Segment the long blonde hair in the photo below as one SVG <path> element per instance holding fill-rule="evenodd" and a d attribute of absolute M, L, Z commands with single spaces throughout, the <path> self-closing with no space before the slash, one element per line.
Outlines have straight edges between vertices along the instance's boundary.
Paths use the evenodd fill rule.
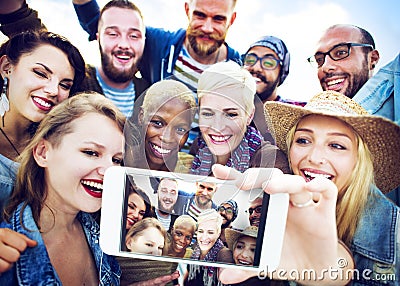
<path fill-rule="evenodd" d="M 350 246 L 352 240 L 362 213 L 367 203 L 369 194 L 371 196 L 371 187 L 374 183 L 374 174 L 372 157 L 367 145 L 363 141 L 361 137 L 354 130 L 351 126 L 347 125 L 352 129 L 355 135 L 357 147 L 357 161 L 349 180 L 341 192 L 339 192 L 336 207 L 336 218 L 338 237 L 348 246 Z M 293 142 L 295 132 L 300 119 L 289 131 L 286 138 L 287 150 L 290 150 Z M 288 153 L 289 164 L 291 164 L 289 155 Z"/>

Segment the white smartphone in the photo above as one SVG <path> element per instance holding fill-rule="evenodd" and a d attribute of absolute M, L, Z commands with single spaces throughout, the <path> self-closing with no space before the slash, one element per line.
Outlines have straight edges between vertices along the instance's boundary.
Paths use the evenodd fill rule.
<path fill-rule="evenodd" d="M 237 267 L 242 269 L 259 271 L 267 269 L 271 271 L 275 270 L 279 264 L 285 228 L 289 199 L 287 194 L 266 195 L 261 189 L 254 189 L 250 191 L 241 190 L 229 180 L 224 181 L 209 177 L 185 174 L 124 167 L 111 167 L 106 171 L 104 179 L 100 226 L 100 245 L 103 251 L 110 255 L 155 260 L 231 268 Z M 250 213 L 259 212 L 259 220 L 257 234 L 253 235 L 255 241 L 254 256 L 251 263 L 245 264 L 221 261 L 210 262 L 193 258 L 193 252 L 187 251 L 196 249 L 196 240 L 199 234 L 194 232 L 190 244 L 185 244 L 186 252 L 185 256 L 168 254 L 160 249 L 159 253 L 147 251 L 147 243 L 143 244 L 143 249 L 127 246 L 127 238 L 130 234 L 129 229 L 147 216 L 158 217 L 154 214 L 162 208 L 158 194 L 162 192 L 162 188 L 158 191 L 159 182 L 166 178 L 175 181 L 178 191 L 178 195 L 175 199 L 165 201 L 175 206 L 164 207 L 162 213 L 167 219 L 159 219 L 168 235 L 169 239 L 164 240 L 164 247 L 173 241 L 174 237 L 171 233 L 168 217 L 176 219 L 184 215 L 190 215 L 196 217 L 188 207 L 188 197 L 193 199 L 200 188 L 215 186 L 210 204 L 211 208 L 217 209 L 224 202 L 231 199 L 237 203 L 237 216 L 231 225 L 232 229 L 241 232 L 250 226 Z M 140 218 L 133 218 L 128 212 L 132 213 L 134 208 L 139 206 L 127 200 L 133 189 L 146 201 L 147 209 L 150 205 L 154 212 L 150 213 L 141 209 Z M 262 208 L 250 208 L 253 200 L 258 197 L 262 199 Z M 154 239 L 151 243 L 157 244 L 157 240 L 153 234 Z M 229 248 L 233 255 L 232 240 Z"/>

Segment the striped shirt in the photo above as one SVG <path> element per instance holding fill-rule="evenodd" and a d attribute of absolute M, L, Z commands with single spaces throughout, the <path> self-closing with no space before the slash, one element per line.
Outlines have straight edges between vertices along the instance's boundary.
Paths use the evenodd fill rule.
<path fill-rule="evenodd" d="M 105 97 L 111 100 L 128 119 L 132 114 L 134 105 L 135 97 L 135 90 L 134 85 L 132 81 L 130 81 L 128 87 L 124 89 L 116 89 L 109 86 L 103 81 L 99 74 L 96 68 L 96 77 L 99 84 L 103 90 Z"/>

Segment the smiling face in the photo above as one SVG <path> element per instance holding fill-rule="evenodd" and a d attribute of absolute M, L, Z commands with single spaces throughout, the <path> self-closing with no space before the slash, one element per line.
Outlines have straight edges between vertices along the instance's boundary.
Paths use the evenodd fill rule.
<path fill-rule="evenodd" d="M 147 254 L 156 255 L 158 256 L 161 255 L 164 247 L 164 237 L 160 230 L 155 227 L 148 227 L 135 235 L 135 236 L 127 239 L 127 247 L 131 252 Z"/>
<path fill-rule="evenodd" d="M 184 256 L 186 249 L 190 244 L 195 230 L 191 224 L 185 223 L 181 223 L 183 224 L 178 225 L 172 229 L 171 233 L 172 237 L 171 245 L 172 251 L 173 251 L 175 256 L 182 257 Z"/>
<path fill-rule="evenodd" d="M 134 192 L 129 195 L 128 200 L 128 207 L 127 214 L 126 229 L 128 230 L 137 222 L 143 219 L 144 216 L 146 211 L 146 206 L 144 201 L 142 197 L 136 193 L 135 194 Z"/>
<path fill-rule="evenodd" d="M 215 183 L 207 182 L 196 182 L 196 186 L 195 201 L 198 207 L 202 208 L 200 209 L 210 208 L 212 203 L 212 199 L 217 189 L 217 185 Z"/>
<path fill-rule="evenodd" d="M 346 58 L 336 61 L 332 60 L 327 54 L 325 57 L 325 62 L 322 66 L 318 68 L 318 78 L 323 90 L 334 90 L 352 98 L 370 77 L 370 67 L 375 59 L 371 59 L 371 56 L 375 55 L 376 51 L 367 53 L 363 47 L 350 47 L 350 55 Z M 339 27 L 328 30 L 319 41 L 317 47 L 316 52 L 327 52 L 336 45 L 342 43 L 361 43 L 361 35 L 359 30 L 355 27 L 343 26 L 339 26 Z"/>
<path fill-rule="evenodd" d="M 116 7 L 112 7 L 104 11 L 99 22 L 98 35 L 98 40 L 100 48 L 102 65 L 101 70 L 109 80 L 120 83 L 131 81 L 137 70 L 137 65 L 143 53 L 145 38 L 145 31 L 143 21 L 138 12 L 130 9 Z"/>
<path fill-rule="evenodd" d="M 40 122 L 49 111 L 56 105 L 68 97 L 72 86 L 75 73 L 73 68 L 70 64 L 67 56 L 62 50 L 50 45 L 44 44 L 35 49 L 32 53 L 22 55 L 18 63 L 15 65 L 10 64 L 4 55 L 1 59 L 1 68 L 3 73 L 6 69 L 9 73 L 3 74 L 9 78 L 8 95 L 10 103 L 10 112 L 17 113 L 30 122 Z"/>
<path fill-rule="evenodd" d="M 289 152 L 290 163 L 294 174 L 302 176 L 307 182 L 318 176 L 323 176 L 333 181 L 340 192 L 348 187 L 350 178 L 357 161 L 357 144 L 355 135 L 352 129 L 346 124 L 338 119 L 326 116 L 311 115 L 301 119 L 296 129 L 292 145 Z"/>
<path fill-rule="evenodd" d="M 189 23 L 186 34 L 188 40 L 191 48 L 192 48 L 196 55 L 200 57 L 207 56 L 214 53 L 224 42 L 228 30 L 235 20 L 236 14 L 233 10 L 233 1 L 231 0 L 218 1 L 206 0 L 192 0 L 190 3 L 185 5 L 186 13 L 189 19 Z"/>
<path fill-rule="evenodd" d="M 114 121 L 103 115 L 97 114 L 92 112 L 70 122 L 70 132 L 60 136 L 63 136 L 59 144 L 53 144 L 43 139 L 34 150 L 34 155 L 38 165 L 44 168 L 47 194 L 46 204 L 52 208 L 62 212 L 75 213 L 82 211 L 90 213 L 100 210 L 103 187 L 104 172 L 108 167 L 120 165 L 123 157 L 123 135 L 120 129 Z M 101 129 L 97 128 L 100 124 Z"/>
<path fill-rule="evenodd" d="M 252 75 L 256 82 L 256 86 L 257 94 L 263 102 L 270 100 L 275 100 L 277 96 L 276 92 L 279 82 L 280 78 L 279 78 L 281 66 L 279 64 L 275 69 L 271 70 L 267 70 L 262 67 L 259 60 L 252 66 L 243 65 Z M 275 58 L 275 59 L 279 59 L 278 55 L 274 51 L 269 48 L 261 46 L 253 46 L 246 54 L 254 54 L 260 58 L 267 56 L 271 56 Z"/>
<path fill-rule="evenodd" d="M 239 91 L 232 90 L 229 97 L 219 94 L 209 93 L 205 93 L 201 96 L 200 103 L 199 124 L 203 139 L 212 153 L 217 156 L 217 163 L 226 164 L 232 153 L 238 146 L 242 140 L 249 124 L 252 119 L 252 114 L 250 114 L 246 111 L 245 102 Z"/>
<path fill-rule="evenodd" d="M 233 258 L 235 262 L 235 264 L 246 265 L 250 266 L 254 264 L 254 257 L 256 246 L 256 238 L 248 236 L 241 236 L 237 241 L 234 248 L 233 253 Z"/>
<path fill-rule="evenodd" d="M 162 180 L 161 179 L 158 189 L 157 194 L 158 192 L 158 206 L 159 210 L 168 213 L 172 213 L 173 208 L 178 198 L 178 186 L 176 181 L 166 178 Z"/>
<path fill-rule="evenodd" d="M 166 166 L 167 162 L 171 160 L 176 162 L 178 153 L 185 143 L 188 137 L 188 131 L 190 130 L 191 120 L 191 111 L 187 104 L 183 102 L 178 98 L 173 98 L 160 105 L 158 102 L 157 109 L 154 105 L 148 109 L 145 115 L 142 110 L 139 117 L 139 119 L 145 133 L 145 140 L 144 145 L 148 165 L 151 170 L 169 170 Z"/>
<path fill-rule="evenodd" d="M 200 223 L 199 222 L 197 233 L 197 241 L 200 249 L 203 254 L 205 254 L 213 247 L 220 235 L 220 229 L 217 224 L 217 220 L 206 220 Z"/>

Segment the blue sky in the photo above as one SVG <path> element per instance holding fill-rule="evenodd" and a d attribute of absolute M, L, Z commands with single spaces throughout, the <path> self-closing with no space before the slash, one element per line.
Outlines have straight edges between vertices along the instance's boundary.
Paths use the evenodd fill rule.
<path fill-rule="evenodd" d="M 279 93 L 282 97 L 306 100 L 321 90 L 316 77 L 316 70 L 310 67 L 305 59 L 313 53 L 316 42 L 324 30 L 331 25 L 341 23 L 348 23 L 360 26 L 369 31 L 373 36 L 381 56 L 377 69 L 395 57 L 400 50 L 400 26 L 399 22 L 400 0 L 390 0 L 376 1 L 370 0 L 338 0 L 334 1 L 326 0 L 283 0 L 279 1 L 263 0 L 237 0 L 237 19 L 228 32 L 227 42 L 240 52 L 245 52 L 247 48 L 254 40 L 263 35 L 274 35 L 284 40 L 291 54 L 291 60 L 290 73 L 284 84 L 279 89 Z M 28 0 L 29 4 L 38 10 L 41 17 L 49 29 L 67 37 L 80 49 L 87 62 L 95 64 L 99 62 L 97 42 L 88 43 L 86 35 L 79 25 L 70 0 Z M 184 0 L 133 0 L 142 11 L 146 25 L 174 30 L 181 27 L 186 28 L 187 21 L 184 9 Z M 104 5 L 108 0 L 98 0 L 100 7 Z"/>

